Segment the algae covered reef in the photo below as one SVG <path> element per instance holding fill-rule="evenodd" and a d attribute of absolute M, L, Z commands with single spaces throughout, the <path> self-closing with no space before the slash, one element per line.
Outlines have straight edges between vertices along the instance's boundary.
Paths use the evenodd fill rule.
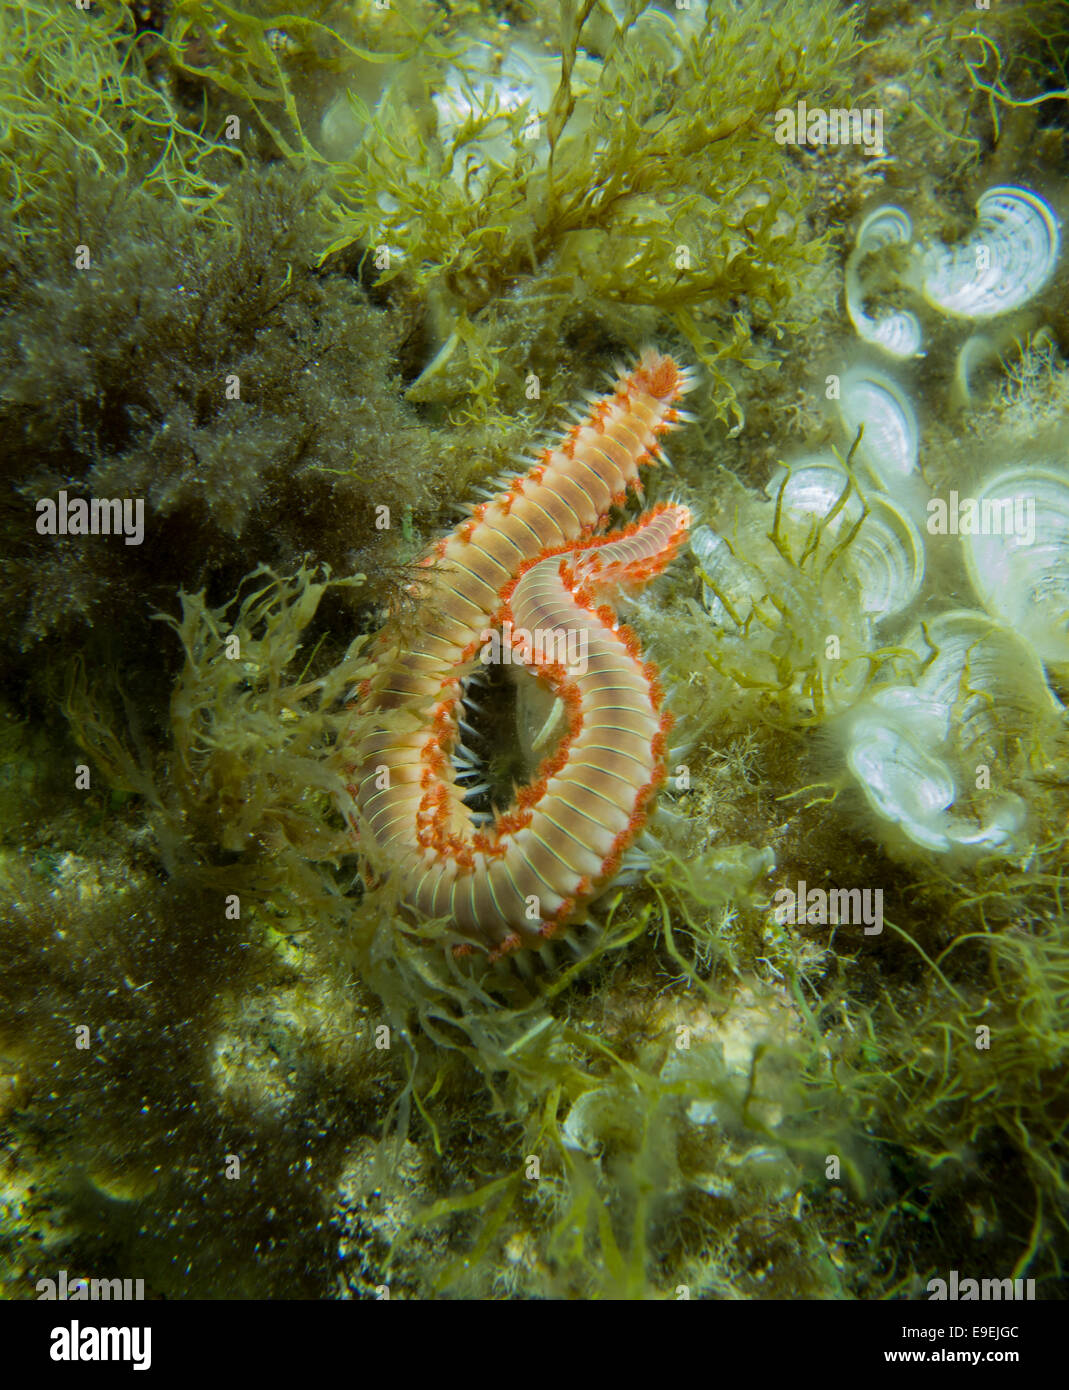
<path fill-rule="evenodd" d="M 1059 1296 L 1069 1228 L 1069 925 L 1066 908 L 1069 508 L 1069 287 L 1062 233 L 1069 208 L 1069 13 L 1061 3 L 935 4 L 777 0 L 258 3 L 0 4 L 0 424 L 4 470 L 0 989 L 0 1276 L 5 1297 L 30 1298 L 43 1277 L 143 1278 L 149 1297 L 919 1298 L 953 1270 Z M 341 747 L 383 623 L 411 620 L 415 563 L 516 456 L 564 433 L 559 416 L 650 342 L 695 372 L 690 421 L 668 440 L 673 465 L 645 472 L 648 499 L 690 509 L 691 544 L 649 588 L 618 601 L 675 714 L 667 779 L 644 839 L 568 945 L 493 969 L 459 952 L 449 921 L 415 921 L 396 876 L 349 828 Z M 530 709 L 505 680 L 491 683 L 472 736 L 492 796 L 531 776 Z M 1012 535 L 972 528 L 964 503 L 1032 502 Z"/>

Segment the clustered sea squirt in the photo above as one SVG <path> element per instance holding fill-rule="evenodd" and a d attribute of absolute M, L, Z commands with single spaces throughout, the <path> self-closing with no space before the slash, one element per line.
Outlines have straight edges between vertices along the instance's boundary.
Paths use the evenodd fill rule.
<path fill-rule="evenodd" d="M 753 673 L 758 667 L 796 718 L 827 721 L 872 814 L 872 826 L 893 853 L 1011 854 L 1051 831 L 1027 806 L 1035 773 L 1051 768 L 1065 712 L 1043 670 L 1064 671 L 1069 620 L 1069 486 L 1065 471 L 1065 441 L 1014 442 L 1016 468 L 997 458 L 971 467 L 947 499 L 933 493 L 934 468 L 923 468 L 924 433 L 907 390 L 880 365 L 865 361 L 826 377 L 844 451 L 804 456 L 777 470 L 765 488 L 772 500 L 743 502 L 730 539 L 700 526 L 690 541 L 701 568 L 720 661 L 739 650 Z M 1054 209 L 1033 189 L 1001 185 L 978 198 L 976 231 L 951 248 L 938 241 L 918 249 L 902 280 L 915 283 L 933 307 L 962 321 L 1001 319 L 1031 302 L 1053 277 L 1062 248 Z M 921 355 L 922 324 L 909 309 L 871 316 L 863 311 L 863 265 L 912 238 L 912 221 L 901 208 L 881 206 L 863 218 L 846 272 L 846 303 L 859 336 L 883 355 L 904 361 Z M 953 390 L 968 401 L 970 362 L 999 355 L 990 341 L 974 333 L 958 349 Z M 947 609 L 929 571 L 935 556 L 963 596 Z M 987 611 L 966 609 L 969 588 Z M 777 675 L 771 675 L 773 651 L 781 656 Z"/>

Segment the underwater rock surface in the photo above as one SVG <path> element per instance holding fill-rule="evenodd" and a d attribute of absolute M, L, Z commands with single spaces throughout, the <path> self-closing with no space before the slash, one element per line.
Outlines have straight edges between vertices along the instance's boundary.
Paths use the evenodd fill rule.
<path fill-rule="evenodd" d="M 1069 895 L 1069 289 L 1064 232 L 1069 203 L 1069 20 L 1065 6 L 849 5 L 833 0 L 661 3 L 626 0 L 224 6 L 208 0 L 0 3 L 0 438 L 5 468 L 0 738 L 0 1296 L 28 1300 L 42 1277 L 143 1278 L 149 1298 L 578 1298 L 915 1299 L 951 1268 L 1035 1280 L 1040 1297 L 1058 1297 L 1069 1226 Z M 399 694 L 376 634 L 410 655 L 432 647 L 442 615 L 418 600 L 463 508 L 516 505 L 511 479 L 556 448 L 573 460 L 582 420 L 612 453 L 599 395 L 652 346 L 685 368 L 691 419 L 644 474 L 645 496 L 557 484 L 545 514 L 574 545 L 614 540 L 611 609 L 589 557 L 560 572 L 658 696 L 649 729 L 617 720 L 604 776 L 644 737 L 641 818 L 576 844 L 598 868 L 548 907 L 568 929 L 537 955 L 540 902 L 518 947 L 490 960 L 446 893 L 414 905 L 411 861 L 364 832 L 345 750 L 369 733 L 363 690 Z M 387 734 L 442 754 L 478 839 L 578 736 L 566 693 L 488 609 L 491 643 L 456 658 L 456 701 L 409 712 Z M 460 856 L 416 759 L 383 757 L 387 775 L 413 776 L 413 832 Z M 671 565 L 652 565 L 635 524 L 645 509 L 691 533 Z M 537 524 L 538 562 L 570 563 Z"/>

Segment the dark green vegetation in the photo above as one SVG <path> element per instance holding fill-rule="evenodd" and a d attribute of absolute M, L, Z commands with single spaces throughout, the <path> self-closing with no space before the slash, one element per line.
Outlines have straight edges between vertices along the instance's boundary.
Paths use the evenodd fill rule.
<path fill-rule="evenodd" d="M 588 1 L 502 8 L 528 49 L 561 46 L 541 141 L 526 141 L 524 110 L 488 107 L 472 39 L 499 47 L 510 34 L 481 6 L 305 6 L 302 19 L 274 23 L 272 4 L 50 5 L 0 7 L 0 302 L 0 456 L 8 476 L 0 520 L 4 667 L 0 969 L 0 1267 L 13 1296 L 57 1270 L 138 1277 L 168 1296 L 367 1293 L 388 1279 L 395 1295 L 577 1294 L 842 1297 L 911 1293 L 951 1268 L 1055 1279 L 1066 1243 L 1069 932 L 1064 913 L 1065 750 L 1043 775 L 1046 838 L 1026 860 L 955 871 L 887 862 L 831 787 L 822 746 L 761 694 L 704 663 L 693 570 L 681 559 L 636 620 L 675 693 L 693 788 L 675 797 L 651 872 L 610 896 L 594 955 L 564 972 L 480 981 L 443 949 L 444 928 L 399 931 L 393 883 L 363 888 L 334 800 L 343 783 L 334 748 L 363 652 L 349 643 L 402 600 L 406 566 L 461 496 L 647 337 L 704 366 L 696 426 L 678 436 L 675 482 L 704 514 L 725 503 L 714 462 L 761 487 L 774 460 L 823 429 L 814 383 L 851 342 L 836 300 L 852 226 L 873 194 L 917 187 L 929 222 L 965 226 L 976 187 L 1028 174 L 1065 188 L 1065 102 L 1021 103 L 1065 84 L 1061 6 L 1008 3 L 983 21 L 994 55 L 953 3 L 924 25 L 911 4 L 762 3 L 727 9 L 676 53 L 658 28 L 641 39 Z M 884 883 L 887 923 L 880 939 L 774 928 L 763 903 L 770 844 L 783 882 Z M 857 150 L 784 151 L 769 138 L 770 113 L 803 95 L 811 105 L 883 103 L 896 165 L 877 170 Z M 147 542 L 37 536 L 33 502 L 60 491 L 146 499 Z M 474 108 L 445 139 L 437 131 L 432 93 L 466 65 Z M 1067 308 L 1050 311 L 1062 358 Z M 937 368 L 925 411 L 941 409 Z"/>

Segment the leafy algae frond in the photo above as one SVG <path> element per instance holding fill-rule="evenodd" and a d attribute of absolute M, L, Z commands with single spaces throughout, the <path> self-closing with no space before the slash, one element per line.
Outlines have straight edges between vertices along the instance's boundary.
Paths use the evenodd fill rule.
<path fill-rule="evenodd" d="M 755 4 L 709 12 L 700 31 L 676 33 L 659 49 L 639 21 L 646 6 L 632 0 L 597 59 L 581 48 L 593 0 L 561 6 L 561 73 L 544 122 L 533 121 L 531 101 L 507 110 L 491 87 L 468 72 L 469 116 L 443 132 L 434 123 L 431 69 L 391 87 L 376 111 L 354 99 L 365 134 L 349 160 L 335 165 L 336 225 L 329 252 L 352 245 L 395 248 L 378 276 L 427 301 L 443 327 L 442 369 L 459 344 L 485 361 L 493 335 L 491 303 L 510 295 L 520 311 L 551 324 L 578 303 L 652 311 L 673 321 L 714 376 L 722 415 L 734 397 L 718 359 L 746 357 L 749 333 L 721 307 L 746 295 L 755 320 L 785 319 L 792 283 L 822 256 L 821 245 L 804 232 L 804 193 L 769 134 L 772 114 L 804 93 L 812 100 L 834 88 L 856 50 L 851 22 L 832 4 L 783 5 Z M 465 52 L 456 48 L 454 82 L 465 74 Z M 480 329 L 473 344 L 470 324 L 484 314 Z"/>
<path fill-rule="evenodd" d="M 242 851 L 248 858 L 239 878 L 256 885 L 254 896 L 274 903 L 283 916 L 291 895 L 317 904 L 323 887 L 308 863 L 339 858 L 350 847 L 333 808 L 333 798 L 343 792 L 343 779 L 328 757 L 343 717 L 339 704 L 366 668 L 357 638 L 346 657 L 320 677 L 307 676 L 317 651 L 301 657 L 302 637 L 329 588 L 361 586 L 363 575 L 334 580 L 303 564 L 293 575 L 283 576 L 262 568 L 250 576 L 251 591 L 213 609 L 202 594 L 182 594 L 182 616 L 157 615 L 178 635 L 186 658 L 170 703 L 173 751 L 164 767 L 156 766 L 114 728 L 115 718 L 103 689 L 90 683 L 82 662 L 72 664 L 64 706 L 77 742 L 93 757 L 113 788 L 144 797 L 162 856 L 170 871 L 206 882 L 223 881 L 237 871 L 221 868 L 227 856 Z"/>
<path fill-rule="evenodd" d="M 193 211 L 208 212 L 223 193 L 226 180 L 236 172 L 241 156 L 234 146 L 227 148 L 183 122 L 170 97 L 153 83 L 132 50 L 136 34 L 133 6 L 108 0 L 87 11 L 73 5 L 30 2 L 0 5 L 0 109 L 5 133 L 0 141 L 0 193 L 25 236 L 36 223 L 47 221 L 75 171 L 136 181 Z"/>

